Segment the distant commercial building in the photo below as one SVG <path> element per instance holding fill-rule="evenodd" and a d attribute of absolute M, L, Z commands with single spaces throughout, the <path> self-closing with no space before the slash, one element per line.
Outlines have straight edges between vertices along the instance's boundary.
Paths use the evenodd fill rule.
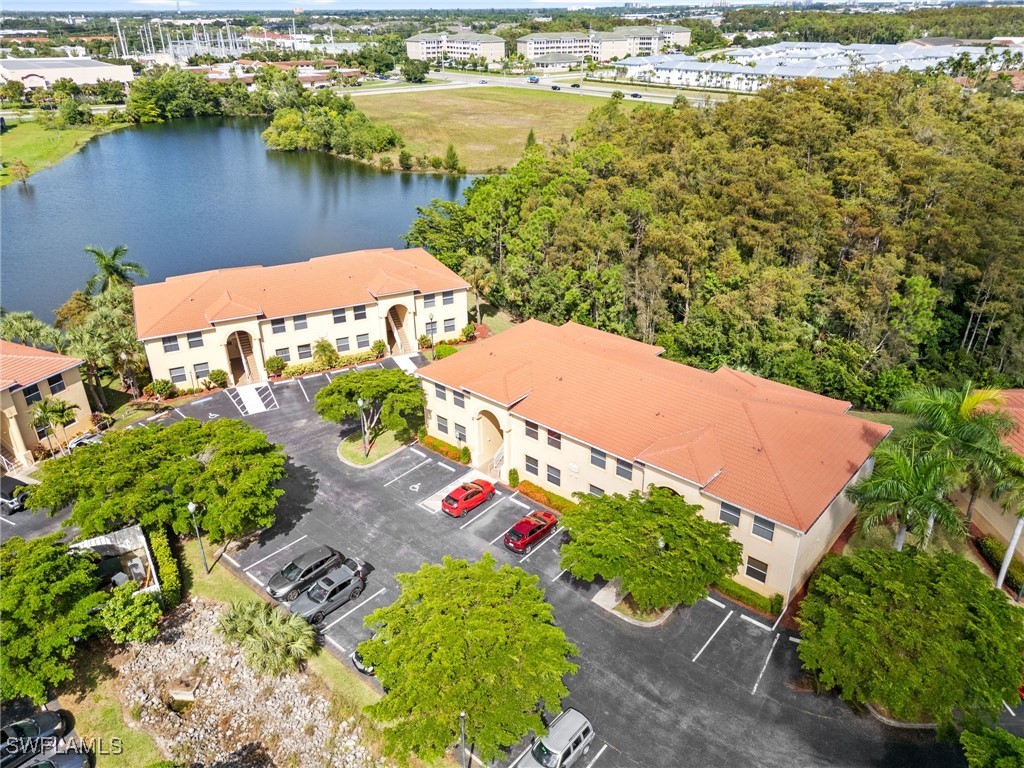
<path fill-rule="evenodd" d="M 0 59 L 0 82 L 21 81 L 27 90 L 51 88 L 52 83 L 62 78 L 69 78 L 79 85 L 94 84 L 101 80 L 114 80 L 128 85 L 135 77 L 129 65 L 114 65 L 83 57 L 61 58 Z"/>
<path fill-rule="evenodd" d="M 450 33 L 446 32 L 416 34 L 406 40 L 406 54 L 411 59 L 427 61 L 440 59 L 467 60 L 472 56 L 484 58 L 488 63 L 497 63 L 505 59 L 505 41 L 500 37 L 493 35 L 468 32 Z"/>
<path fill-rule="evenodd" d="M 685 27 L 670 25 L 640 26 L 618 27 L 611 32 L 592 31 L 588 32 L 546 32 L 529 34 L 517 39 L 517 52 L 532 61 L 549 54 L 560 54 L 586 57 L 605 62 L 632 56 L 641 56 L 659 52 L 668 48 L 684 47 L 690 44 L 691 30 Z"/>

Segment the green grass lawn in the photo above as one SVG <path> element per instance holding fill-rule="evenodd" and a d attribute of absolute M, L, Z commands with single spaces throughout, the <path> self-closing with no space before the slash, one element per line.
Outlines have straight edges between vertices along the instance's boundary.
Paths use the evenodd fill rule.
<path fill-rule="evenodd" d="M 504 311 L 489 304 L 483 303 L 481 309 L 483 323 L 490 331 L 492 335 L 496 334 L 509 329 L 515 324 L 510 316 Z"/>
<path fill-rule="evenodd" d="M 556 143 L 562 135 L 569 137 L 595 107 L 605 103 L 605 99 L 551 92 L 493 87 L 398 93 L 389 96 L 359 99 L 356 92 L 351 93 L 360 109 L 372 119 L 392 126 L 402 135 L 412 155 L 443 156 L 449 142 L 454 145 L 461 161 L 471 173 L 510 167 L 520 159 L 529 133 L 532 128 L 539 143 Z M 397 166 L 397 152 L 393 157 Z"/>
<path fill-rule="evenodd" d="M 355 433 L 344 440 L 339 447 L 339 451 L 343 458 L 354 465 L 366 465 L 378 460 L 400 449 L 404 444 L 393 431 L 387 431 L 377 437 L 370 447 L 368 455 L 364 456 L 361 433 Z"/>
<path fill-rule="evenodd" d="M 893 427 L 888 439 L 892 440 L 899 439 L 911 430 L 916 422 L 915 417 L 905 414 L 889 412 L 850 411 L 851 415 L 870 421 L 874 422 L 887 424 Z"/>
<path fill-rule="evenodd" d="M 844 555 L 863 549 L 893 549 L 895 541 L 895 526 L 877 526 L 869 531 L 857 530 L 842 551 Z M 937 525 L 927 549 L 931 552 L 951 552 L 962 556 L 979 567 L 983 572 L 987 573 L 984 562 L 966 540 L 953 537 Z M 912 534 L 908 534 L 907 544 L 920 546 L 920 542 Z"/>
<path fill-rule="evenodd" d="M 53 166 L 77 151 L 95 136 L 124 127 L 124 123 L 102 128 L 81 127 L 47 130 L 34 121 L 14 122 L 13 120 L 8 122 L 9 129 L 0 140 L 0 161 L 4 165 L 0 170 L 0 187 L 16 182 L 7 166 L 13 159 L 19 159 L 26 163 L 32 173 L 40 171 Z"/>

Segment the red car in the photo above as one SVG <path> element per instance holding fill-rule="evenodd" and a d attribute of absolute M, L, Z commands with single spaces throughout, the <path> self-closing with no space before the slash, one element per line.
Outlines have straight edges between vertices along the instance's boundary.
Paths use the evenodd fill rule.
<path fill-rule="evenodd" d="M 461 517 L 493 497 L 495 493 L 495 489 L 492 483 L 486 480 L 479 479 L 472 482 L 464 483 L 451 491 L 445 496 L 441 503 L 442 511 L 451 516 L 457 518 Z"/>
<path fill-rule="evenodd" d="M 533 547 L 551 533 L 558 524 L 558 517 L 553 513 L 546 510 L 535 510 L 516 523 L 504 536 L 504 545 L 511 551 L 523 554 L 529 553 Z"/>

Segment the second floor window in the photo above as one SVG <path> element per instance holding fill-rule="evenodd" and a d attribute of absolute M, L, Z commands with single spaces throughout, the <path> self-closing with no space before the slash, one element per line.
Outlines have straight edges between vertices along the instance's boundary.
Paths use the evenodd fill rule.
<path fill-rule="evenodd" d="M 163 347 L 164 352 L 175 352 L 179 350 L 179 345 L 177 336 L 169 336 L 162 339 Z"/>
<path fill-rule="evenodd" d="M 271 325 L 272 333 L 275 334 L 285 333 L 286 331 L 285 318 L 279 318 L 271 320 Z"/>
<path fill-rule="evenodd" d="M 359 305 L 354 307 L 353 308 L 353 316 L 355 320 L 361 320 L 366 318 L 366 305 Z"/>
<path fill-rule="evenodd" d="M 302 330 L 307 328 L 307 318 L 305 314 L 301 315 L 297 315 L 293 317 L 294 330 Z"/>
<path fill-rule="evenodd" d="M 562 437 L 560 433 L 553 430 L 548 429 L 547 434 L 547 441 L 550 446 L 560 450 L 561 447 L 561 439 Z"/>

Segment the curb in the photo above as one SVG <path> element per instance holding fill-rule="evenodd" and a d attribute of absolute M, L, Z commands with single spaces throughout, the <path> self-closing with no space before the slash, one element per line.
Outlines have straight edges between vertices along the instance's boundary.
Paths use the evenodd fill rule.
<path fill-rule="evenodd" d="M 673 606 L 665 611 L 662 615 L 652 621 L 645 621 L 627 616 L 614 609 L 622 600 L 617 580 L 613 580 L 600 590 L 590 601 L 602 609 L 612 614 L 617 618 L 635 626 L 646 628 L 657 627 L 664 623 L 675 610 L 677 606 Z M 609 591 L 613 592 L 614 602 L 604 599 L 599 599 L 604 593 Z"/>
<path fill-rule="evenodd" d="M 875 719 L 882 723 L 891 727 L 909 730 L 935 730 L 937 727 L 937 723 L 914 723 L 892 719 L 878 712 L 872 704 L 868 703 L 865 707 Z"/>
<path fill-rule="evenodd" d="M 673 614 L 677 606 L 673 606 L 660 617 L 651 621 L 644 621 L 632 618 L 613 609 L 605 609 L 620 619 L 630 624 L 644 628 L 652 628 L 660 626 Z"/>
<path fill-rule="evenodd" d="M 391 452 L 382 457 L 367 464 L 355 464 L 343 457 L 341 453 L 341 443 L 339 443 L 336 453 L 339 460 L 345 465 L 355 469 L 362 470 L 371 468 L 380 463 L 396 455 L 398 452 L 412 444 L 403 444 Z"/>

